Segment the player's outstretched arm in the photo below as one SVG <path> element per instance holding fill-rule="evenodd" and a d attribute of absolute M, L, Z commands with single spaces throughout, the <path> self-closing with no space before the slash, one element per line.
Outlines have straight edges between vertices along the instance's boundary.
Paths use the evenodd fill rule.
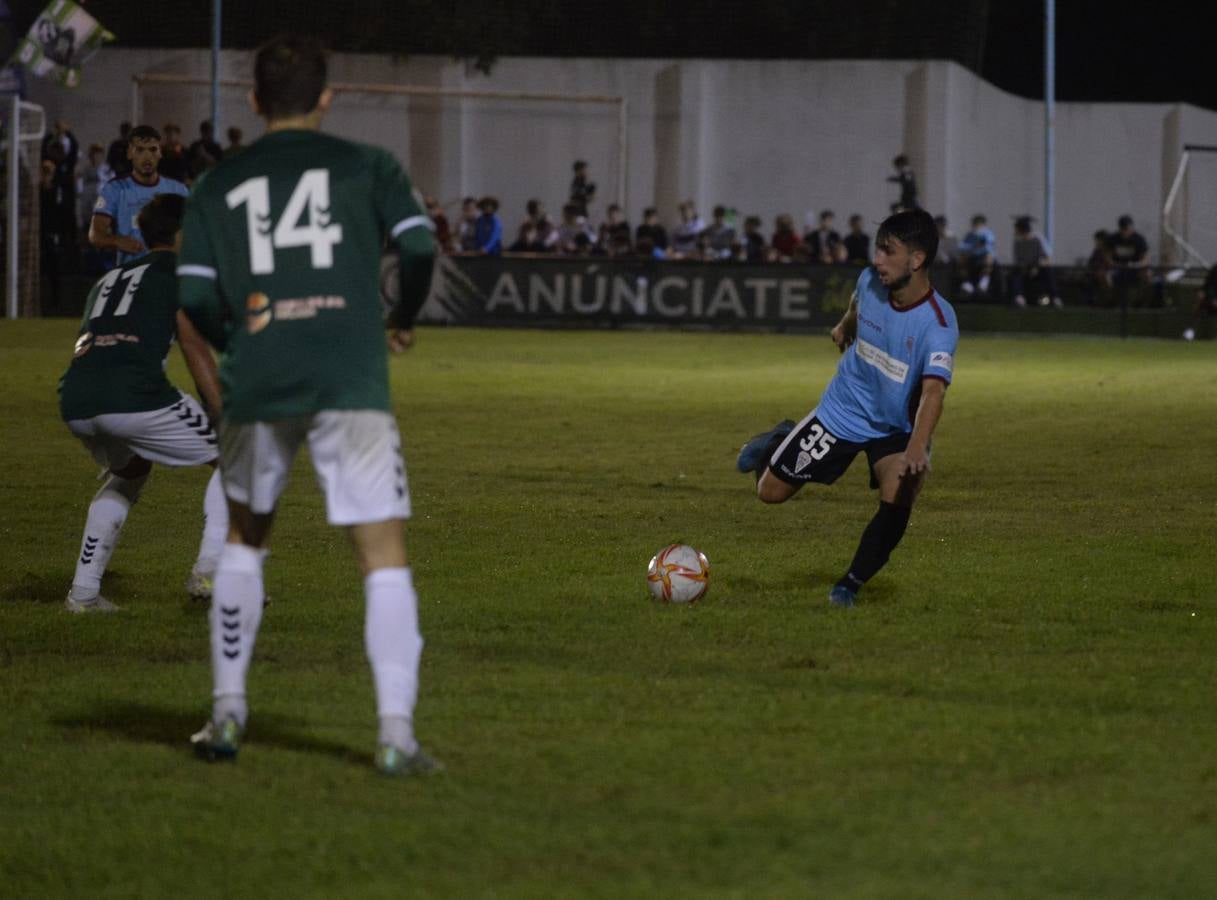
<path fill-rule="evenodd" d="M 88 235 L 89 244 L 102 251 L 119 251 L 131 254 L 138 254 L 144 252 L 145 248 L 141 242 L 133 237 L 124 235 L 116 235 L 113 231 L 113 220 L 109 215 L 97 214 L 91 217 Z"/>
<path fill-rule="evenodd" d="M 947 383 L 939 378 L 927 377 L 922 379 L 922 392 L 914 423 L 913 431 L 905 451 L 900 473 L 901 477 L 908 475 L 918 475 L 929 470 L 929 448 L 933 432 L 942 414 Z"/>
<path fill-rule="evenodd" d="M 435 243 L 430 230 L 424 227 L 415 227 L 403 231 L 395 240 L 399 255 L 400 289 L 400 299 L 389 315 L 387 324 L 390 330 L 388 344 L 391 351 L 402 352 L 412 346 L 414 341 L 413 328 L 414 319 L 429 295 L 436 254 Z"/>
<path fill-rule="evenodd" d="M 209 418 L 215 423 L 219 423 L 222 407 L 221 394 L 216 363 L 207 343 L 183 311 L 179 310 L 177 314 L 177 335 L 179 346 L 188 369 L 194 381 Z"/>
<path fill-rule="evenodd" d="M 858 305 L 856 290 L 852 296 L 846 312 L 841 320 L 831 331 L 831 336 L 840 351 L 844 352 L 856 339 L 857 329 Z"/>

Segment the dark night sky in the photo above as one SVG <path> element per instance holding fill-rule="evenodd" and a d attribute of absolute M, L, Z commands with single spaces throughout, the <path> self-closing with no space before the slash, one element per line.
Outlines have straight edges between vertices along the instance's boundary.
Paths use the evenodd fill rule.
<path fill-rule="evenodd" d="M 1001 88 L 1026 97 L 1043 96 L 1043 0 L 837 0 L 697 0 L 480 0 L 225 0 L 224 5 L 224 46 L 250 48 L 275 31 L 293 27 L 325 34 L 336 49 L 371 52 L 426 53 L 485 58 L 507 55 L 810 58 L 950 58 L 970 67 Z M 1137 6 L 1057 0 L 1057 98 L 1064 101 L 1189 102 L 1217 110 L 1217 78 L 1204 14 L 1188 11 L 1204 5 L 1167 0 Z M 82 0 L 88 10 L 119 35 L 120 46 L 203 46 L 209 42 L 211 0 Z M 7 0 L 16 30 L 23 32 L 48 0 Z"/>

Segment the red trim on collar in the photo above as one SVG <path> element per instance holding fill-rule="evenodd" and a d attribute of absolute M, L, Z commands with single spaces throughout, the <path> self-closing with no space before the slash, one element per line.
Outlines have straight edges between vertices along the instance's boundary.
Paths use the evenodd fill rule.
<path fill-rule="evenodd" d="M 159 185 L 163 177 L 157 171 L 156 176 L 156 180 L 150 184 L 146 184 L 135 178 L 133 174 L 127 176 L 133 183 L 142 187 L 150 188 Z"/>
<path fill-rule="evenodd" d="M 931 286 L 923 297 L 917 301 L 907 306 L 899 307 L 893 301 L 889 290 L 888 302 L 894 311 L 904 313 L 916 308 L 927 301 L 932 301 L 934 294 L 934 290 Z M 939 314 L 941 319 L 941 312 Z"/>

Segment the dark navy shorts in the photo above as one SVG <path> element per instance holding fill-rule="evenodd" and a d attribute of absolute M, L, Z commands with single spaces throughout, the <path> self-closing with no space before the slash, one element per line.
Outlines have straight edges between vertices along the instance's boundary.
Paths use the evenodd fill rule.
<path fill-rule="evenodd" d="M 878 487 L 873 466 L 887 456 L 902 453 L 906 448 L 912 433 L 902 432 L 860 443 L 844 440 L 831 433 L 820 421 L 813 410 L 786 438 L 775 451 L 769 461 L 769 470 L 782 481 L 794 485 L 800 485 L 810 482 L 831 484 L 843 475 L 858 454 L 864 452 L 869 463 L 872 489 Z"/>

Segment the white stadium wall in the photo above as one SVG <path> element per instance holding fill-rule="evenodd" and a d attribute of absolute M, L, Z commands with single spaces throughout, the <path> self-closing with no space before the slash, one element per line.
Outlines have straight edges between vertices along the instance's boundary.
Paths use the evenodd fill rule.
<path fill-rule="evenodd" d="M 671 225 L 677 202 L 690 196 L 704 213 L 719 202 L 762 217 L 768 232 L 777 213 L 790 213 L 800 225 L 807 213 L 829 208 L 837 212 L 839 228 L 856 211 L 873 224 L 884 216 L 898 192 L 887 180 L 895 153 L 907 151 L 918 175 L 923 205 L 946 214 L 958 234 L 974 212 L 985 212 L 1006 254 L 1014 215 L 1041 215 L 1043 207 L 1043 104 L 1004 93 L 953 62 L 837 61 L 647 60 L 500 58 L 488 76 L 448 57 L 393 57 L 340 54 L 332 62 L 330 80 L 462 90 L 622 97 L 627 105 L 626 147 L 619 147 L 619 105 L 530 100 L 341 94 L 326 122 L 327 131 L 387 146 L 407 165 L 421 191 L 440 197 L 453 217 L 462 195 L 496 194 L 507 233 L 512 234 L 529 197 L 540 197 L 556 217 L 567 193 L 573 159 L 587 159 L 600 188 L 592 214 L 598 219 L 607 203 L 624 196 L 628 218 L 637 223 L 643 207 L 654 204 Z M 1162 204 L 1184 143 L 1217 144 L 1217 112 L 1182 105 L 1060 103 L 1056 120 L 1056 258 L 1068 264 L 1088 256 L 1093 231 L 1129 212 L 1159 255 Z M 50 118 L 68 120 L 82 143 L 110 141 L 133 108 L 132 76 L 143 72 L 209 78 L 209 52 L 109 49 L 88 63 L 81 88 L 71 91 L 35 79 L 30 98 L 46 107 Z M 208 86 L 153 85 L 140 91 L 141 118 L 153 125 L 177 121 L 188 144 L 211 107 Z M 1175 222 L 1208 258 L 1217 258 L 1217 214 L 1209 212 L 1217 185 L 1216 158 L 1191 176 Z M 260 131 L 240 88 L 222 90 L 221 128 L 237 124 L 251 141 Z M 249 78 L 250 54 L 226 50 L 222 62 L 224 79 Z"/>

